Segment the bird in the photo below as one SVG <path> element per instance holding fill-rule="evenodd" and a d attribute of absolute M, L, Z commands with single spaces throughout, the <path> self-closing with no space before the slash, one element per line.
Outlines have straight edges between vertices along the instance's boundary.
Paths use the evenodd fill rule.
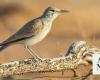
<path fill-rule="evenodd" d="M 32 56 L 35 60 L 41 60 L 41 58 L 33 51 L 32 46 L 37 43 L 43 40 L 50 31 L 52 26 L 52 24 L 59 14 L 60 15 L 61 13 L 65 13 L 70 11 L 68 10 L 64 10 L 51 6 L 50 6 L 46 8 L 41 16 L 36 18 L 37 19 L 33 19 L 28 22 L 24 25 L 19 30 L 4 41 L 1 43 L 0 44 L 0 52 L 6 48 L 12 45 L 19 44 L 23 44 L 26 50 L 27 49 L 28 51 Z"/>

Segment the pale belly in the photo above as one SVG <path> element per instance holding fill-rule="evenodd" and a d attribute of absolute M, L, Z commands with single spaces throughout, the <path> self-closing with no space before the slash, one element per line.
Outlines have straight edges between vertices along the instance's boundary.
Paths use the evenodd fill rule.
<path fill-rule="evenodd" d="M 32 46 L 33 45 L 43 40 L 46 36 L 50 30 L 51 28 L 51 26 L 47 27 L 48 26 L 45 27 L 35 36 L 26 40 L 24 43 L 26 45 Z"/>

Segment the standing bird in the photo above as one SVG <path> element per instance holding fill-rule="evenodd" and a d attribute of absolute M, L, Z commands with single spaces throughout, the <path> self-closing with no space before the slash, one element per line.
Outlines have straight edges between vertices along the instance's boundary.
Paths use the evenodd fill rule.
<path fill-rule="evenodd" d="M 37 18 L 32 20 L 27 23 L 18 31 L 6 40 L 1 43 L 0 44 L 0 51 L 4 50 L 6 48 L 11 45 L 16 44 L 24 44 L 25 47 L 33 57 L 36 61 L 37 60 L 42 59 L 36 55 L 32 49 L 31 46 L 39 42 L 47 35 L 51 28 L 53 22 L 59 14 L 67 12 L 70 12 L 66 10 L 62 10 L 55 7 L 49 7 L 44 11 L 43 15 Z"/>

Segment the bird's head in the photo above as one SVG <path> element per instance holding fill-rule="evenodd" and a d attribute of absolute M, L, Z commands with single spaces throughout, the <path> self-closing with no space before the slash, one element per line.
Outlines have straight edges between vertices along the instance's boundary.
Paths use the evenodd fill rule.
<path fill-rule="evenodd" d="M 54 7 L 48 7 L 44 12 L 43 16 L 44 14 L 45 16 L 53 19 L 53 20 L 59 15 L 62 13 L 66 13 L 70 11 L 66 10 L 62 10 L 58 8 Z"/>

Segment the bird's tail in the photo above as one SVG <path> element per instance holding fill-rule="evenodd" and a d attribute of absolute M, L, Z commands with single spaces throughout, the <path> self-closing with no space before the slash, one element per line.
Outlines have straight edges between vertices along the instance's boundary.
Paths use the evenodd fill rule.
<path fill-rule="evenodd" d="M 4 49 L 8 47 L 8 45 L 0 45 L 0 52 L 4 50 Z"/>

